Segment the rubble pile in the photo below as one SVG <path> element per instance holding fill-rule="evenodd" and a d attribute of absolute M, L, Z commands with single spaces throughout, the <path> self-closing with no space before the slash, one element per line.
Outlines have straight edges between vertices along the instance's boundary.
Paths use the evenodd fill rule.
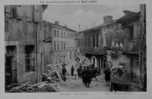
<path fill-rule="evenodd" d="M 42 82 L 34 84 L 27 82 L 29 83 L 25 83 L 18 86 L 14 87 L 13 88 L 8 91 L 10 92 L 57 92 L 58 90 L 58 85 L 54 83 Z"/>
<path fill-rule="evenodd" d="M 10 89 L 9 92 L 55 92 L 59 91 L 59 89 L 58 82 L 62 82 L 61 74 L 58 72 L 56 68 L 51 68 L 53 67 L 49 65 L 48 68 L 47 72 L 42 74 L 42 81 L 38 83 L 27 82 L 16 86 Z"/>
<path fill-rule="evenodd" d="M 60 76 L 57 71 L 52 71 L 54 72 L 44 73 L 43 73 L 42 77 L 42 81 L 48 81 L 50 83 L 55 83 L 61 81 L 60 77 L 58 76 Z"/>

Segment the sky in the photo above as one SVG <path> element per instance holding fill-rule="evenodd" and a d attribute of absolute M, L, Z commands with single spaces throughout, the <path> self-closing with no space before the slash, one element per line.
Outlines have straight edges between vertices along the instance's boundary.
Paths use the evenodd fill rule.
<path fill-rule="evenodd" d="M 139 11 L 139 5 L 114 5 L 95 5 L 49 5 L 48 7 L 43 14 L 43 20 L 50 21 L 48 22 L 60 21 L 58 22 L 62 25 L 65 25 L 70 28 L 78 31 L 81 30 L 82 30 L 96 26 L 97 26 L 103 23 L 103 16 L 108 15 L 114 16 L 113 17 L 113 19 L 117 19 L 121 17 L 123 14 L 123 10 L 128 10 L 135 11 L 135 12 Z M 79 27 L 80 24 L 80 29 Z"/>

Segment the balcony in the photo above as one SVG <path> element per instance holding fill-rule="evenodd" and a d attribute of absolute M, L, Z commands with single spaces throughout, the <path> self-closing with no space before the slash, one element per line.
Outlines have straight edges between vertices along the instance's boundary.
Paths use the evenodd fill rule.
<path fill-rule="evenodd" d="M 101 55 L 105 54 L 105 52 L 104 48 L 80 48 L 80 52 L 84 54 L 90 54 L 97 55 Z"/>

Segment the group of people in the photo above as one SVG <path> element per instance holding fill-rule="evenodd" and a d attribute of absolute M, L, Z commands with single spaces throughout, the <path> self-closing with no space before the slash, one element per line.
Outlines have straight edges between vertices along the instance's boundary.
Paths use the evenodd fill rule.
<path fill-rule="evenodd" d="M 94 77 L 95 79 L 98 74 L 98 72 L 96 68 L 87 67 L 86 66 L 82 72 L 82 80 L 84 84 L 86 87 L 90 87 L 91 82 Z"/>
<path fill-rule="evenodd" d="M 92 79 L 96 77 L 98 73 L 97 69 L 94 67 L 88 66 L 84 67 L 80 66 L 80 67 L 76 69 L 78 70 L 75 70 L 73 66 L 71 68 L 71 76 L 77 76 L 79 80 L 79 78 L 81 78 L 83 83 L 86 87 L 90 87 L 90 82 L 91 84 Z M 74 74 L 74 71 L 76 71 L 77 71 L 77 75 Z"/>
<path fill-rule="evenodd" d="M 73 65 L 71 68 L 71 77 L 74 77 L 76 79 L 82 79 L 83 84 L 88 88 L 89 87 L 90 87 L 91 82 L 94 77 L 95 79 L 98 74 L 98 72 L 97 67 L 96 69 L 93 65 L 91 66 L 80 66 L 77 68 L 76 69 Z M 63 81 L 66 81 L 66 75 L 67 71 L 64 65 L 62 68 L 62 77 Z"/>

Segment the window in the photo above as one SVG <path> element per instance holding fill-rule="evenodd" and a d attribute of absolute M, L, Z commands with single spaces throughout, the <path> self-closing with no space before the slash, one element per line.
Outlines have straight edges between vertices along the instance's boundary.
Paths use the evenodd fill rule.
<path fill-rule="evenodd" d="M 133 26 L 130 26 L 129 29 L 130 35 L 130 39 L 133 40 L 134 38 Z"/>
<path fill-rule="evenodd" d="M 96 32 L 95 39 L 95 43 L 96 41 L 95 46 L 96 47 L 98 47 L 98 34 Z"/>
<path fill-rule="evenodd" d="M 61 35 L 61 37 L 64 37 L 64 32 L 62 30 Z"/>
<path fill-rule="evenodd" d="M 56 37 L 56 30 L 54 28 L 54 37 Z"/>
<path fill-rule="evenodd" d="M 96 45 L 96 42 L 95 35 L 92 36 L 93 42 L 92 40 L 93 45 L 93 49 Z"/>
<path fill-rule="evenodd" d="M 61 42 L 59 40 L 58 45 L 58 50 L 62 49 L 61 48 Z"/>
<path fill-rule="evenodd" d="M 8 31 L 9 23 L 7 19 L 5 22 L 5 32 L 8 32 L 9 30 Z"/>
<path fill-rule="evenodd" d="M 56 38 L 57 37 L 59 37 L 59 30 L 57 30 Z"/>
<path fill-rule="evenodd" d="M 59 49 L 58 42 L 56 42 L 56 50 L 58 50 Z"/>
<path fill-rule="evenodd" d="M 58 30 L 56 30 L 56 37 L 58 37 Z"/>
<path fill-rule="evenodd" d="M 16 18 L 17 17 L 17 13 L 16 8 L 12 8 L 12 17 Z"/>
<path fill-rule="evenodd" d="M 63 48 L 65 51 L 66 46 L 65 48 L 65 43 L 63 43 Z"/>
<path fill-rule="evenodd" d="M 60 29 L 59 32 L 58 37 L 61 37 L 62 33 L 62 31 Z"/>
<path fill-rule="evenodd" d="M 64 44 L 65 43 L 61 42 L 61 49 L 64 50 Z"/>
<path fill-rule="evenodd" d="M 5 36 L 5 40 L 8 40 L 10 35 L 9 30 L 9 23 L 6 19 L 5 24 L 5 33 L 6 31 Z"/>
<path fill-rule="evenodd" d="M 34 52 L 33 54 L 34 49 L 34 45 L 26 45 L 25 48 L 25 71 L 27 72 L 34 71 L 35 70 L 34 65 Z"/>
<path fill-rule="evenodd" d="M 66 32 L 64 32 L 64 37 L 66 37 Z"/>
<path fill-rule="evenodd" d="M 56 50 L 56 42 L 54 40 L 54 50 Z"/>

